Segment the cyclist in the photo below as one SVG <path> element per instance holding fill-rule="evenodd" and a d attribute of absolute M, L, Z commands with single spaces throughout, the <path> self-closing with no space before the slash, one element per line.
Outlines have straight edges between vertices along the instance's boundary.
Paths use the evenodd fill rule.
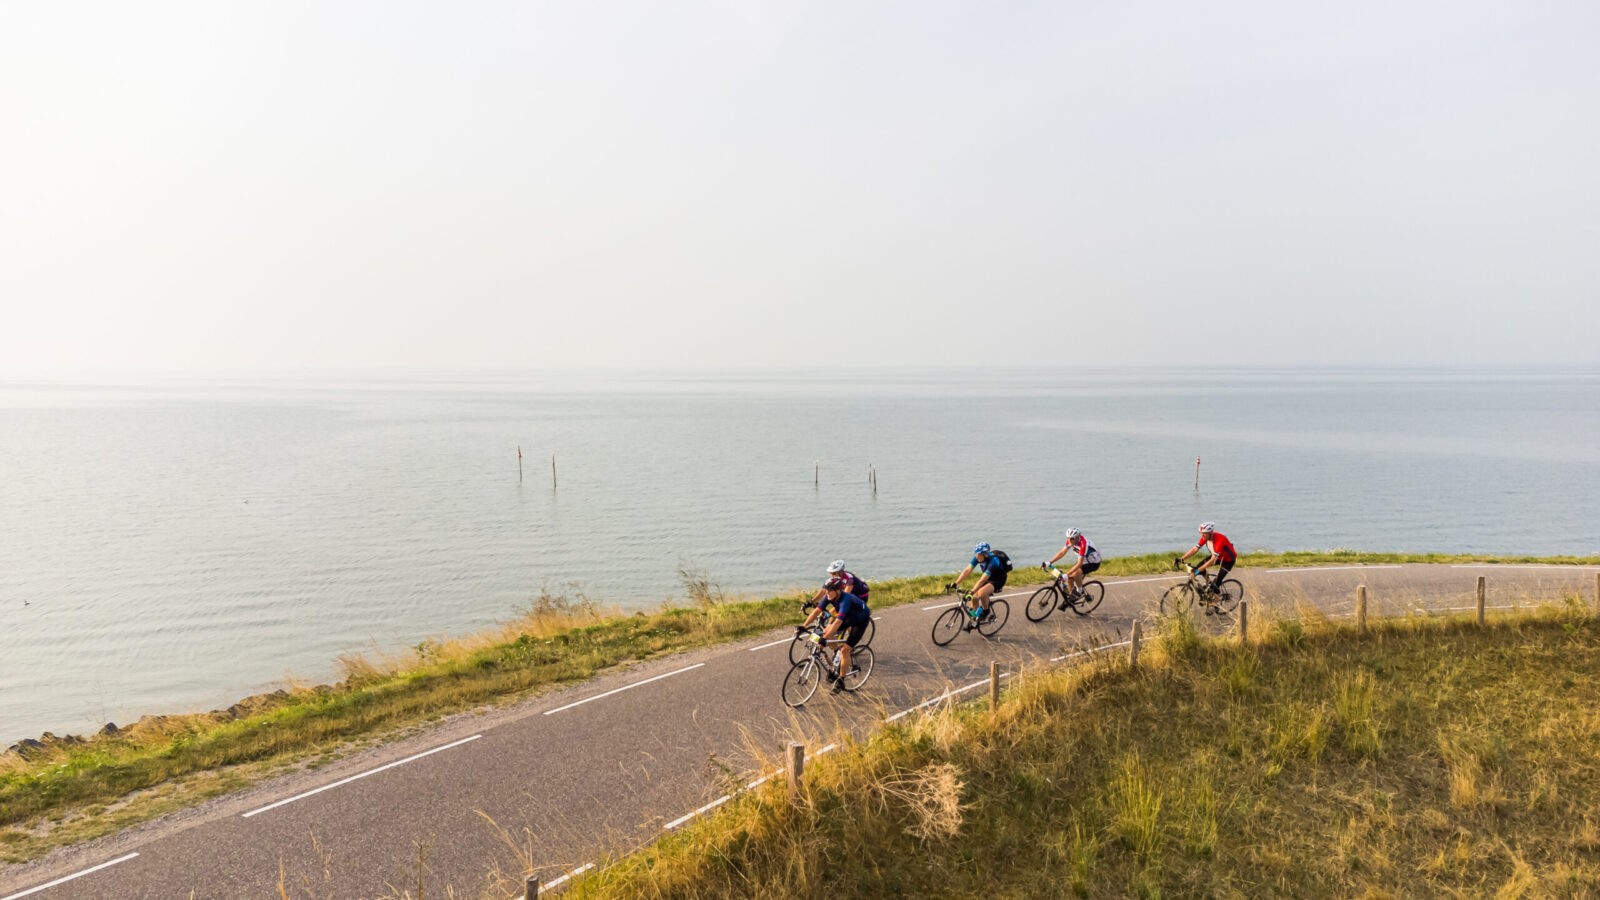
<path fill-rule="evenodd" d="M 866 628 L 871 621 L 871 612 L 866 602 L 861 598 L 844 590 L 846 586 L 842 579 L 833 578 L 825 582 L 823 588 L 824 600 L 797 629 L 797 633 L 803 633 L 821 614 L 823 607 L 832 607 L 835 614 L 821 636 L 823 640 L 832 639 L 842 628 L 846 629 L 843 645 L 840 649 L 840 660 L 839 671 L 842 675 L 855 673 L 852 663 L 852 650 L 864 636 Z M 844 689 L 843 679 L 829 672 L 828 679 L 834 683 L 833 692 L 837 693 Z"/>
<path fill-rule="evenodd" d="M 974 547 L 972 559 L 947 588 L 951 590 L 959 589 L 961 581 L 969 574 L 976 570 L 983 573 L 975 585 L 972 594 L 974 604 L 973 615 L 980 620 L 987 614 L 985 601 L 995 592 L 1004 588 L 1007 579 L 1008 571 L 1003 555 L 993 550 L 988 542 L 981 542 Z"/>
<path fill-rule="evenodd" d="M 1101 563 L 1101 554 L 1078 528 L 1070 527 L 1065 532 L 1065 546 L 1042 565 L 1047 569 L 1069 552 L 1076 554 L 1077 560 L 1070 570 L 1065 574 L 1071 591 L 1075 595 L 1081 590 L 1084 576 L 1097 570 Z M 1066 607 L 1063 599 L 1061 609 Z"/>
<path fill-rule="evenodd" d="M 844 560 L 840 559 L 832 562 L 827 569 L 828 580 L 838 579 L 842 582 L 845 591 L 855 595 L 864 602 L 869 602 L 869 588 L 868 584 L 850 572 L 846 571 Z M 825 588 L 820 588 L 802 608 L 809 609 L 817 606 L 824 596 Z"/>
<path fill-rule="evenodd" d="M 1185 560 L 1205 547 L 1209 550 L 1210 555 L 1197 567 L 1191 567 L 1191 571 L 1198 575 L 1213 563 L 1217 563 L 1217 570 L 1209 588 L 1214 592 L 1218 590 L 1223 580 L 1238 560 L 1236 549 L 1226 536 L 1215 530 L 1215 523 L 1205 522 L 1199 525 L 1199 539 L 1196 545 L 1181 557 L 1174 560 L 1176 565 L 1182 566 Z"/>

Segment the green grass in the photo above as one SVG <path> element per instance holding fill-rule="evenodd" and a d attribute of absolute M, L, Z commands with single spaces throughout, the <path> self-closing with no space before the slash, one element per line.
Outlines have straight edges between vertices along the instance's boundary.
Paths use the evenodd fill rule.
<path fill-rule="evenodd" d="M 0 758 L 0 861 L 23 861 L 56 846 L 107 833 L 169 810 L 404 731 L 449 713 L 519 699 L 534 691 L 588 679 L 607 669 L 675 652 L 751 636 L 796 621 L 799 593 L 757 601 L 721 602 L 721 592 L 701 574 L 682 573 L 694 605 L 645 614 L 606 614 L 587 601 L 543 594 L 524 617 L 495 632 L 446 642 L 427 641 L 389 659 L 352 657 L 342 660 L 345 678 L 335 685 L 301 688 L 250 700 L 235 712 L 148 718 L 118 735 L 75 743 L 55 742 L 26 759 L 10 753 Z M 1273 567 L 1369 562 L 1597 562 L 1572 558 L 1506 558 L 1340 553 L 1248 554 L 1240 566 Z M 880 609 L 939 595 L 950 576 L 945 574 L 874 582 L 872 604 Z M 1134 574 L 1169 570 L 1172 553 L 1108 559 L 1099 575 Z M 1043 573 L 1017 558 L 1013 586 L 1041 581 Z"/>
<path fill-rule="evenodd" d="M 572 897 L 1034 897 L 1173 896 L 1387 897 L 1432 896 L 1600 896 L 1600 622 L 1576 599 L 1569 606 L 1499 619 L 1486 629 L 1461 620 L 1422 617 L 1376 622 L 1366 638 L 1322 620 L 1309 621 L 1294 641 L 1285 629 L 1265 627 L 1257 643 L 1205 638 L 1184 624 L 1158 636 L 1133 672 L 1120 654 L 1079 669 L 1025 673 L 1007 691 L 997 712 L 972 703 L 904 720 L 808 765 L 803 796 L 792 802 L 781 784 L 768 784 L 648 848 L 578 879 Z"/>

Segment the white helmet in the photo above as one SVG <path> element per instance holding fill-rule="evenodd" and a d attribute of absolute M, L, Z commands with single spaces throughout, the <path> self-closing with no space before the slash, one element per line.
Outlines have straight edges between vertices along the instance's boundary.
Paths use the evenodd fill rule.
<path fill-rule="evenodd" d="M 1198 530 L 1200 533 L 1205 534 L 1213 533 L 1215 530 L 1215 524 L 1212 522 L 1204 522 L 1199 525 Z"/>
<path fill-rule="evenodd" d="M 827 571 L 829 575 L 841 573 L 846 567 L 845 561 L 843 559 L 839 559 L 832 562 L 828 567 Z"/>
<path fill-rule="evenodd" d="M 1075 539 L 1081 536 L 1082 532 L 1076 527 L 1066 529 L 1065 533 L 1065 537 L 1069 540 Z"/>

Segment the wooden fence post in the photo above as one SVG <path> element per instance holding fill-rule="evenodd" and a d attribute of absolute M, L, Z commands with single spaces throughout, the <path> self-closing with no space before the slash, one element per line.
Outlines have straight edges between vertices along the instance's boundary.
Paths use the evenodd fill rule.
<path fill-rule="evenodd" d="M 1476 588 L 1476 620 L 1478 625 L 1481 626 L 1485 624 L 1486 580 L 1485 576 L 1478 576 Z"/>
<path fill-rule="evenodd" d="M 525 880 L 525 887 L 524 900 L 537 900 L 539 892 L 539 880 L 537 876 L 533 874 L 528 874 Z"/>
<path fill-rule="evenodd" d="M 1241 644 L 1247 643 L 1248 639 L 1249 621 L 1249 604 L 1247 600 L 1241 600 L 1239 607 L 1239 631 Z"/>
<path fill-rule="evenodd" d="M 1142 633 L 1141 621 L 1136 619 L 1132 626 L 1129 657 L 1130 667 L 1137 667 L 1139 654 L 1141 645 Z"/>
<path fill-rule="evenodd" d="M 1356 607 L 1356 617 L 1358 634 L 1364 636 L 1367 631 L 1367 589 L 1365 585 L 1357 586 Z"/>
<path fill-rule="evenodd" d="M 989 684 L 989 693 L 990 707 L 991 711 L 997 710 L 999 704 L 1000 676 L 999 666 L 997 661 L 991 661 L 990 667 Z"/>
<path fill-rule="evenodd" d="M 802 779 L 805 757 L 805 749 L 803 744 L 797 743 L 790 743 L 788 747 L 787 776 L 791 797 L 798 798 L 801 792 Z"/>

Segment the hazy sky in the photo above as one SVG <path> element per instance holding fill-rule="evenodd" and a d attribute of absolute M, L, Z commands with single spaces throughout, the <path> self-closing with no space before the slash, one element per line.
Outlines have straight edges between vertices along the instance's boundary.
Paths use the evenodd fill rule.
<path fill-rule="evenodd" d="M 89 2 L 0 0 L 0 370 L 434 368 L 594 365 L 1019 364 L 1600 364 L 1600 3 L 1581 2 L 1169 3 L 566 2 Z"/>

